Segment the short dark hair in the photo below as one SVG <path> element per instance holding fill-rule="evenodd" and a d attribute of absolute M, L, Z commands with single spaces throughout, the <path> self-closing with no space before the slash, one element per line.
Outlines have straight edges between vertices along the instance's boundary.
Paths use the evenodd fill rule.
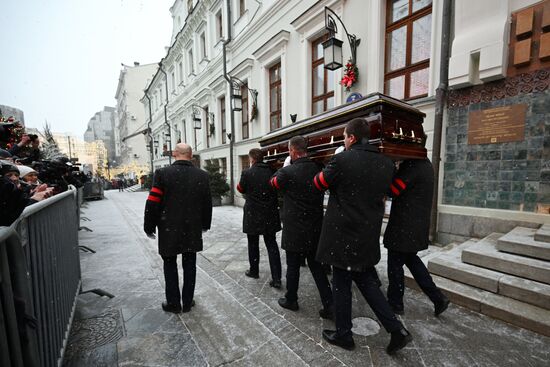
<path fill-rule="evenodd" d="M 261 149 L 255 148 L 254 148 L 250 150 L 248 155 L 251 158 L 256 162 L 261 162 L 263 161 L 263 157 L 264 155 Z"/>
<path fill-rule="evenodd" d="M 347 123 L 345 130 L 348 136 L 353 135 L 355 136 L 357 142 L 362 144 L 366 144 L 370 138 L 370 129 L 368 124 L 366 120 L 362 118 L 355 118 Z"/>
<path fill-rule="evenodd" d="M 293 147 L 296 151 L 303 153 L 306 153 L 308 144 L 306 139 L 302 136 L 293 136 L 289 141 L 289 145 Z"/>

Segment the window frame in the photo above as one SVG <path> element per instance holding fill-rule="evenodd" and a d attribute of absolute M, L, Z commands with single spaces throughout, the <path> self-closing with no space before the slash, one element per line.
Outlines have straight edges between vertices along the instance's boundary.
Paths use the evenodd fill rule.
<path fill-rule="evenodd" d="M 413 12 L 413 0 L 408 0 L 408 15 L 400 19 L 393 22 L 391 20 L 391 12 L 392 0 L 386 1 L 386 17 L 385 34 L 384 71 L 384 93 L 389 94 L 388 82 L 393 79 L 403 76 L 405 77 L 404 86 L 403 100 L 409 100 L 427 97 L 429 93 L 429 89 L 425 94 L 410 96 L 411 78 L 411 74 L 419 70 L 430 69 L 430 57 L 412 64 L 412 60 L 413 26 L 414 22 L 433 13 L 433 1 L 425 7 Z M 390 33 L 402 27 L 406 27 L 406 37 L 405 66 L 396 70 L 388 71 L 388 62 L 391 58 L 390 51 L 388 48 L 388 41 Z M 432 35 L 431 28 L 430 30 L 430 38 Z M 434 46 L 430 42 L 430 47 Z M 433 16 L 431 25 L 433 24 Z"/>
<path fill-rule="evenodd" d="M 250 135 L 249 130 L 249 117 L 248 94 L 248 84 L 246 81 L 241 87 L 242 104 L 241 117 L 241 136 L 242 140 L 249 139 Z"/>
<path fill-rule="evenodd" d="M 240 157 L 239 155 L 241 167 L 241 173 L 246 169 L 250 168 L 250 159 L 248 155 L 241 155 Z"/>
<path fill-rule="evenodd" d="M 269 92 L 269 131 L 272 131 L 282 127 L 282 103 L 281 98 L 282 88 L 281 61 L 279 61 L 268 68 Z M 277 109 L 273 109 L 272 102 L 272 91 L 275 87 L 278 91 L 277 106 Z M 275 81 L 272 81 L 272 72 L 275 68 L 279 68 L 279 79 Z M 276 126 L 273 129 L 271 121 L 273 116 L 277 116 L 278 117 Z"/>
<path fill-rule="evenodd" d="M 202 108 L 205 116 L 204 120 L 206 123 L 205 122 L 206 141 L 206 147 L 207 149 L 210 148 L 211 144 L 210 139 L 211 141 L 210 130 L 209 111 L 209 106 L 207 105 Z"/>
<path fill-rule="evenodd" d="M 206 60 L 207 60 L 208 56 L 207 53 L 206 34 L 206 32 L 204 31 L 200 33 L 199 40 L 199 44 L 200 50 L 202 54 L 201 57 L 201 61 Z"/>
<path fill-rule="evenodd" d="M 316 68 L 324 64 L 324 56 L 315 60 L 315 50 L 318 45 L 329 39 L 329 35 L 330 34 L 326 33 L 321 36 L 311 41 L 311 109 L 311 113 L 313 116 L 314 107 L 316 102 L 323 101 L 323 112 L 327 111 L 328 107 L 328 100 L 331 98 L 335 98 L 335 93 L 334 88 L 331 92 L 327 92 L 328 86 L 328 73 L 332 72 L 327 69 L 323 68 L 324 72 L 323 77 L 323 93 L 316 96 L 314 94 L 314 87 L 316 75 L 315 72 Z"/>
<path fill-rule="evenodd" d="M 226 131 L 227 133 L 226 120 L 226 112 L 225 99 L 225 95 L 219 98 L 220 106 L 220 114 L 221 132 L 221 136 L 222 144 L 226 144 L 227 142 L 227 136 Z"/>
<path fill-rule="evenodd" d="M 239 0 L 239 18 L 243 16 L 246 10 L 246 0 Z"/>
<path fill-rule="evenodd" d="M 223 14 L 221 8 L 216 14 L 215 16 L 216 22 L 215 24 L 216 28 L 216 40 L 219 41 L 223 39 Z"/>
<path fill-rule="evenodd" d="M 188 76 L 190 76 L 194 75 L 195 71 L 194 64 L 194 58 L 193 51 L 192 47 L 187 50 L 188 65 L 189 64 Z"/>

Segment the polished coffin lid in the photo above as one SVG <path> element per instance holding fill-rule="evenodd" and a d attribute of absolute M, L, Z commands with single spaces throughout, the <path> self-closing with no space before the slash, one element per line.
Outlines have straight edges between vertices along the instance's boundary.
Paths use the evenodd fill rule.
<path fill-rule="evenodd" d="M 365 118 L 369 124 L 371 137 L 370 143 L 377 146 L 382 153 L 394 159 L 419 159 L 427 157 L 427 152 L 424 146 L 426 137 L 422 125 L 425 114 L 408 104 L 380 93 L 373 93 L 359 100 L 345 104 L 306 119 L 273 131 L 264 136 L 259 142 L 265 157 L 265 161 L 275 166 L 280 166 L 288 154 L 288 142 L 293 136 L 302 135 L 308 139 L 308 153 L 314 160 L 327 161 L 338 147 L 343 146 L 343 133 L 346 123 L 357 117 Z"/>

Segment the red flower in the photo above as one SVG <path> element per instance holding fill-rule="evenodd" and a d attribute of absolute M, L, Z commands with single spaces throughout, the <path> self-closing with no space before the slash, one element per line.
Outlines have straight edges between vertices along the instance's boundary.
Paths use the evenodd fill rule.
<path fill-rule="evenodd" d="M 351 60 L 346 63 L 344 75 L 343 76 L 339 83 L 344 87 L 345 87 L 346 91 L 349 91 L 352 86 L 357 82 L 358 76 L 358 70 L 355 64 L 353 64 Z"/>

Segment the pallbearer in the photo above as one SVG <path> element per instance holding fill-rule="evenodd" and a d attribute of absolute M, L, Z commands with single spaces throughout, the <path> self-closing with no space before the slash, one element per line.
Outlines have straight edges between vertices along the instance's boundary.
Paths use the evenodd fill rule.
<path fill-rule="evenodd" d="M 283 221 L 282 248 L 286 250 L 287 270 L 287 291 L 284 297 L 277 300 L 281 307 L 295 311 L 299 309 L 297 292 L 299 286 L 301 260 L 305 258 L 318 289 L 323 307 L 319 312 L 320 317 L 333 319 L 332 304 L 332 293 L 328 279 L 320 263 L 315 260 L 315 255 L 321 230 L 323 215 L 323 191 L 313 190 L 313 180 L 316 174 L 321 170 L 321 166 L 307 157 L 307 142 L 302 136 L 296 136 L 289 140 L 289 154 L 292 164 L 278 170 L 271 180 L 271 186 L 283 193 Z"/>
<path fill-rule="evenodd" d="M 434 173 L 432 163 L 427 159 L 406 160 L 401 163 L 391 186 L 392 199 L 392 206 L 389 221 L 384 236 L 384 245 L 388 249 L 387 268 L 389 284 L 387 291 L 388 301 L 396 314 L 404 314 L 403 296 L 404 292 L 404 281 L 403 264 L 408 267 L 415 280 L 434 305 L 434 313 L 436 317 L 447 309 L 450 300 L 437 288 L 424 264 L 417 255 L 417 252 L 427 248 L 429 241 L 429 232 L 434 182 Z"/>
<path fill-rule="evenodd" d="M 260 149 L 254 148 L 249 151 L 249 156 L 251 167 L 243 171 L 237 189 L 241 193 L 245 195 L 245 200 L 243 222 L 243 232 L 247 234 L 248 242 L 248 252 L 250 267 L 244 274 L 252 278 L 259 278 L 259 236 L 262 235 L 267 248 L 272 279 L 269 284 L 275 288 L 281 288 L 281 265 L 279 249 L 276 240 L 276 232 L 281 230 L 278 206 L 277 193 L 270 185 L 270 179 L 274 172 L 268 165 L 263 162 L 263 154 Z"/>
<path fill-rule="evenodd" d="M 210 229 L 212 214 L 212 204 L 208 174 L 204 171 L 195 167 L 192 162 L 192 150 L 190 146 L 184 143 L 178 143 L 172 154 L 176 161 L 170 166 L 158 169 L 154 173 L 153 186 L 147 199 L 144 220 L 144 231 L 150 237 L 154 238 L 154 233 L 158 227 L 158 247 L 164 263 L 164 269 L 166 300 L 162 305 L 164 311 L 176 313 L 182 312 L 189 312 L 194 304 L 193 300 L 196 276 L 196 253 L 203 250 L 202 233 Z M 183 274 L 183 287 L 180 299 L 179 281 L 177 265 L 177 254 L 182 254 Z"/>
<path fill-rule="evenodd" d="M 365 120 L 358 118 L 349 122 L 344 131 L 344 140 L 346 151 L 334 156 L 325 169 L 315 177 L 314 184 L 318 190 L 331 190 L 327 210 L 325 215 L 316 260 L 333 265 L 333 290 L 336 330 L 323 330 L 323 338 L 330 343 L 346 349 L 353 349 L 355 345 L 352 334 L 351 310 L 351 282 L 354 281 L 371 308 L 384 327 L 391 335 L 391 340 L 386 350 L 388 354 L 393 354 L 411 341 L 412 337 L 395 315 L 378 286 L 375 265 L 380 261 L 380 245 L 379 240 L 384 210 L 383 199 L 392 180 L 394 166 L 391 159 L 379 153 L 377 147 L 368 144 L 369 130 Z"/>

